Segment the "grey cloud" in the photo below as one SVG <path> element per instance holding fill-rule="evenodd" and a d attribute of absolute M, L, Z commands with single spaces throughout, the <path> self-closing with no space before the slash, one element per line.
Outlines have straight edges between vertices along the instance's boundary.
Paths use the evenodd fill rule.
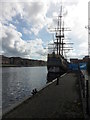
<path fill-rule="evenodd" d="M 41 39 L 31 40 L 26 41 L 22 39 L 21 38 L 22 35 L 17 31 L 16 30 L 14 26 L 12 28 L 12 25 L 8 26 L 3 26 L 3 33 L 4 33 L 2 37 L 2 50 L 4 55 L 9 56 L 17 56 L 25 58 L 27 57 L 31 58 L 30 57 L 32 58 L 33 55 L 38 56 L 38 58 L 41 58 L 41 55 L 42 57 L 44 52 L 43 43 Z"/>

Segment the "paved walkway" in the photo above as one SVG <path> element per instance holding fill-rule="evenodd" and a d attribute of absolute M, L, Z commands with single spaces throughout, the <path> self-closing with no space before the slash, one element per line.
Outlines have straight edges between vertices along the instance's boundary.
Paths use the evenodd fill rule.
<path fill-rule="evenodd" d="M 59 79 L 59 85 L 56 85 L 56 80 L 55 82 L 51 84 L 47 87 L 39 92 L 31 98 L 26 101 L 22 104 L 10 112 L 5 116 L 2 118 L 65 118 L 79 118 L 83 119 L 83 114 L 81 101 L 80 96 L 80 94 L 78 82 L 78 75 L 74 73 L 69 73 Z"/>

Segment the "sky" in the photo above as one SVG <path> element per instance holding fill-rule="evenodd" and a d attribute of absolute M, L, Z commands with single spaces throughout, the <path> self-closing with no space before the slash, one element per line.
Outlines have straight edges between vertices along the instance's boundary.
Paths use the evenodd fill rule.
<path fill-rule="evenodd" d="M 48 48 L 48 44 L 52 42 L 53 40 L 54 33 L 50 32 L 49 28 L 55 28 L 56 24 L 57 16 L 60 12 L 61 0 L 13 0 L 0 0 L 0 54 L 2 54 L 9 57 L 19 57 L 33 59 L 47 60 L 47 54 L 51 51 L 46 48 Z M 72 58 L 81 58 L 88 54 L 88 29 L 86 29 L 86 26 L 88 26 L 88 1 L 90 0 L 62 0 L 63 11 L 63 15 L 65 24 L 65 26 L 70 28 L 71 31 L 65 33 L 66 38 L 71 38 L 65 41 L 73 43 L 73 50 L 68 52 L 66 55 L 67 59 Z"/>

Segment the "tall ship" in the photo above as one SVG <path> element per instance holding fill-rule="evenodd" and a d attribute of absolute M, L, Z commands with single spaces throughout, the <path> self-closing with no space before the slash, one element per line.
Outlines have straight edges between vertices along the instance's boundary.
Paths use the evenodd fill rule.
<path fill-rule="evenodd" d="M 52 45 L 54 46 L 52 50 L 52 53 L 49 53 L 47 57 L 47 62 L 48 76 L 51 74 L 55 77 L 55 74 L 58 76 L 66 72 L 67 72 L 68 68 L 68 62 L 66 58 L 65 59 L 65 54 L 64 54 L 66 50 L 70 50 L 71 49 L 70 47 L 66 47 L 67 44 L 73 44 L 71 43 L 65 43 L 65 37 L 64 32 L 69 30 L 69 28 L 64 28 L 64 21 L 62 13 L 62 7 L 61 5 L 60 14 L 58 16 L 57 22 L 57 26 L 54 30 L 55 34 L 55 39 Z"/>

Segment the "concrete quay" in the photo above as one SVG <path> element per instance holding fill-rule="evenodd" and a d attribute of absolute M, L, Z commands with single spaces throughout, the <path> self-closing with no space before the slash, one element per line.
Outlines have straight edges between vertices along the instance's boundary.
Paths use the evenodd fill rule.
<path fill-rule="evenodd" d="M 7 118 L 7 119 L 12 118 L 12 119 L 17 118 L 57 118 L 61 120 L 62 119 L 77 119 L 82 120 L 84 119 L 84 115 L 82 105 L 81 97 L 80 92 L 79 81 L 79 77 L 77 73 L 68 73 L 62 77 L 59 78 L 59 83 L 57 86 L 57 81 L 55 81 L 51 84 L 46 87 L 34 95 L 29 99 L 25 101 L 21 104 L 6 114 L 2 117 L 3 120 Z"/>

